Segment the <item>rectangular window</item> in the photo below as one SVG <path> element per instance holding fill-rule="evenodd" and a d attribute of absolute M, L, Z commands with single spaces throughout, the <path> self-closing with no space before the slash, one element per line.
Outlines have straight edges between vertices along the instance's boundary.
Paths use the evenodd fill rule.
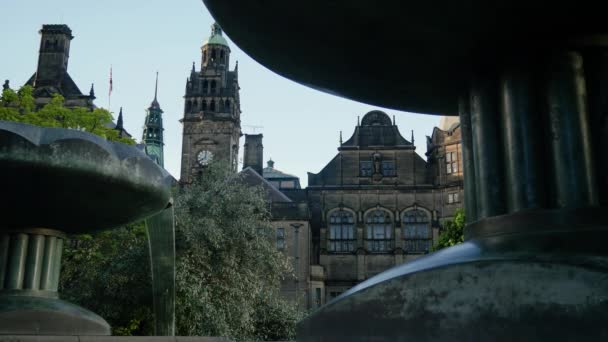
<path fill-rule="evenodd" d="M 446 152 L 445 158 L 446 164 L 446 174 L 450 174 L 459 172 L 458 171 L 458 159 L 456 153 L 457 152 Z"/>
<path fill-rule="evenodd" d="M 368 177 L 372 176 L 372 162 L 370 161 L 361 161 L 360 164 L 360 176 L 364 177 Z"/>
<path fill-rule="evenodd" d="M 448 204 L 458 203 L 459 201 L 459 193 L 449 193 L 448 196 Z"/>
<path fill-rule="evenodd" d="M 392 225 L 388 224 L 368 224 L 367 227 L 366 242 L 368 250 L 372 252 L 384 252 L 388 250 L 392 249 Z"/>
<path fill-rule="evenodd" d="M 277 249 L 283 250 L 285 247 L 285 232 L 284 228 L 277 228 L 276 233 L 276 241 Z"/>
<path fill-rule="evenodd" d="M 328 250 L 334 252 L 350 252 L 354 250 L 354 244 L 355 240 L 354 233 L 354 227 L 351 225 L 331 225 L 329 231 L 329 243 Z"/>
<path fill-rule="evenodd" d="M 315 308 L 320 307 L 322 303 L 321 300 L 322 300 L 321 295 L 321 288 L 315 288 L 315 293 L 314 306 Z"/>
<path fill-rule="evenodd" d="M 417 223 L 415 224 L 407 224 L 404 228 L 404 239 L 428 239 L 430 236 L 430 231 L 428 223 Z"/>
<path fill-rule="evenodd" d="M 395 172 L 394 161 L 382 161 L 382 172 L 383 176 L 395 176 Z"/>

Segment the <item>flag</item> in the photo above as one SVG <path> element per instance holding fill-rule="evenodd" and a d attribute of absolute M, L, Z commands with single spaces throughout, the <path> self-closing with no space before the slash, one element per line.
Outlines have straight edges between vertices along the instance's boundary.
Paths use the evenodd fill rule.
<path fill-rule="evenodd" d="M 112 88 L 113 88 L 112 73 L 112 65 L 110 68 L 109 85 L 109 96 L 111 96 Z"/>

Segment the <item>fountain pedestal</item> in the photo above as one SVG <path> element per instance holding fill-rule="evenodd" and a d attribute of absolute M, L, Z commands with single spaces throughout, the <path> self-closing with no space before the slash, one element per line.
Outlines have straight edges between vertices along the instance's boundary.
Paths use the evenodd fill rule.
<path fill-rule="evenodd" d="M 104 319 L 90 311 L 62 300 L 58 291 L 62 252 L 67 234 L 92 232 L 117 227 L 158 213 L 170 205 L 170 192 L 171 176 L 135 147 L 109 142 L 102 138 L 80 131 L 56 128 L 46 128 L 10 122 L 0 121 L 0 206 L 3 210 L 0 232 L 0 335 L 110 335 L 112 329 Z"/>
<path fill-rule="evenodd" d="M 608 336 L 604 322 L 608 317 L 608 245 L 604 243 L 608 230 L 608 144 L 608 23 L 599 17 L 600 5 L 592 2 L 569 3 L 516 1 L 490 2 L 480 1 L 390 1 L 379 4 L 360 0 L 323 2 L 316 0 L 286 4 L 277 0 L 264 1 L 264 6 L 246 1 L 203 0 L 229 37 L 257 61 L 281 75 L 317 89 L 367 103 L 413 112 L 460 116 L 462 133 L 466 220 L 465 243 L 390 269 L 360 284 L 311 314 L 298 325 L 298 341 L 436 341 L 605 340 Z"/>

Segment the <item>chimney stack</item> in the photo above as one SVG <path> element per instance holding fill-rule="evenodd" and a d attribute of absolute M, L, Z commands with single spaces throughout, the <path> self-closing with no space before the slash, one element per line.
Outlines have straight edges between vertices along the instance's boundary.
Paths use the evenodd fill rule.
<path fill-rule="evenodd" d="M 244 154 L 243 169 L 250 167 L 254 170 L 261 176 L 263 176 L 263 146 L 262 142 L 263 136 L 262 134 L 245 134 Z"/>

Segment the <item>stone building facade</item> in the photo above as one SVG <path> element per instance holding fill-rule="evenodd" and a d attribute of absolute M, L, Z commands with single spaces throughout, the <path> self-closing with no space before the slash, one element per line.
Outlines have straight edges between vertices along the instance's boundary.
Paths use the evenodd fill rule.
<path fill-rule="evenodd" d="M 456 210 L 462 206 L 463 198 L 462 151 L 460 144 L 460 125 L 456 122 L 444 122 L 426 141 L 426 160 L 417 153 L 413 139 L 404 138 L 394 120 L 382 111 L 370 111 L 358 122 L 351 137 L 338 145 L 338 152 L 319 173 L 308 173 L 308 187 L 302 190 L 298 177 L 278 170 L 271 159 L 263 168 L 263 134 L 245 135 L 242 176 L 248 183 L 265 189 L 270 207 L 277 246 L 293 264 L 294 274 L 286 277 L 282 284 L 282 295 L 297 302 L 301 308 L 312 308 L 322 305 L 357 284 L 396 265 L 413 260 L 428 253 L 440 234 L 442 222 L 453 217 Z M 204 45 L 201 72 L 192 71 L 186 87 L 181 182 L 187 182 L 202 169 L 212 157 L 230 161 L 234 170 L 238 154 L 238 142 L 241 135 L 237 71 L 228 71 L 229 49 L 219 27 L 214 23 L 211 36 Z"/>
<path fill-rule="evenodd" d="M 413 139 L 407 140 L 401 134 L 396 124 L 383 112 L 373 111 L 366 114 L 356 127 L 352 137 L 339 146 L 337 155 L 317 174 L 309 173 L 306 195 L 311 212 L 312 246 L 311 265 L 317 265 L 316 285 L 311 288 L 312 298 L 311 305 L 332 299 L 358 283 L 403 262 L 413 260 L 429 252 L 431 247 L 437 240 L 442 221 L 453 217 L 455 210 L 460 207 L 463 193 L 460 140 L 460 132 L 458 124 L 446 131 L 436 128 L 427 143 L 427 162 L 417 154 Z"/>
<path fill-rule="evenodd" d="M 462 161 L 460 141 L 460 127 L 458 122 L 443 122 L 426 141 L 426 160 L 417 153 L 413 139 L 408 140 L 403 137 L 394 121 L 381 111 L 372 111 L 365 115 L 350 138 L 339 146 L 337 155 L 318 173 L 309 173 L 308 188 L 302 189 L 298 178 L 275 168 L 275 163 L 270 159 L 262 172 L 265 183 L 285 195 L 289 200 L 275 196 L 272 205 L 273 226 L 276 231 L 277 246 L 293 261 L 296 275 L 285 280 L 282 285 L 282 295 L 298 302 L 301 307 L 315 308 L 338 296 L 358 283 L 401 263 L 413 260 L 428 253 L 437 240 L 443 221 L 453 218 L 456 210 L 462 207 L 463 189 Z M 263 154 L 262 135 L 245 135 L 244 172 L 254 172 L 259 175 Z"/>
<path fill-rule="evenodd" d="M 210 37 L 203 44 L 201 50 L 202 54 L 200 71 L 196 71 L 194 63 L 186 84 L 184 117 L 180 120 L 183 124 L 183 133 L 181 167 L 181 182 L 190 182 L 193 174 L 199 173 L 213 159 L 219 159 L 228 162 L 231 168 L 236 172 L 238 164 L 239 139 L 241 135 L 240 118 L 241 111 L 240 106 L 238 76 L 238 64 L 233 71 L 229 71 L 230 55 L 230 49 L 219 25 L 213 23 Z"/>

